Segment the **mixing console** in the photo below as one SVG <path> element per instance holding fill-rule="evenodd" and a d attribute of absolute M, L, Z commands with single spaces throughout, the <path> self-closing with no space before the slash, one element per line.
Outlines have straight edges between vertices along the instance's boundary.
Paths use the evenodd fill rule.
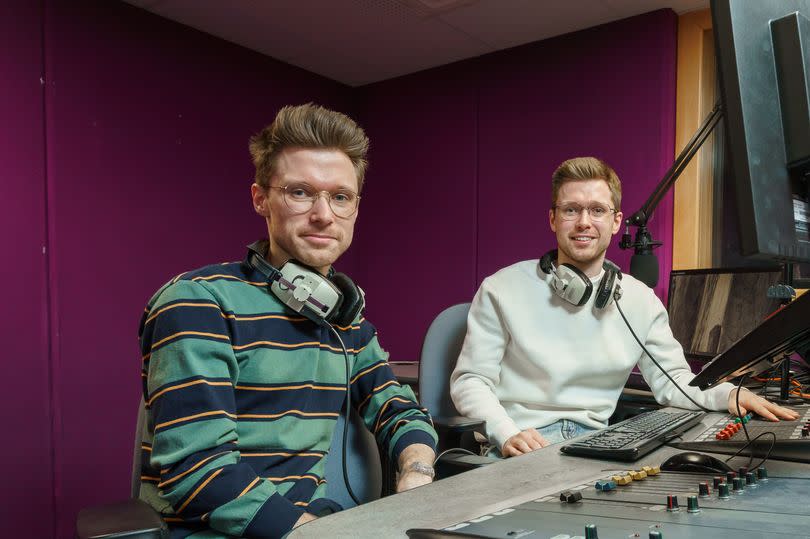
<path fill-rule="evenodd" d="M 516 539 L 555 539 L 664 538 L 669 539 L 723 537 L 739 539 L 770 537 L 807 537 L 810 529 L 810 505 L 807 501 L 810 490 L 810 479 L 768 476 L 767 470 L 759 468 L 755 473 L 743 468 L 721 475 L 661 471 L 658 467 L 645 467 L 635 470 L 608 473 L 585 484 L 575 485 L 557 494 L 472 519 L 440 530 L 409 530 L 410 537 L 474 537 Z"/>
<path fill-rule="evenodd" d="M 789 406 L 801 415 L 797 421 L 788 421 L 772 422 L 757 418 L 752 418 L 750 414 L 742 419 L 727 415 L 696 437 L 694 441 L 671 443 L 674 447 L 705 452 L 733 454 L 745 445 L 747 441 L 742 426 L 743 421 L 751 439 L 766 433 L 773 433 L 777 440 L 770 454 L 770 459 L 810 462 L 810 406 Z M 773 436 L 765 434 L 753 443 L 755 457 L 764 457 L 773 442 Z M 748 455 L 750 450 L 746 449 L 744 454 Z"/>

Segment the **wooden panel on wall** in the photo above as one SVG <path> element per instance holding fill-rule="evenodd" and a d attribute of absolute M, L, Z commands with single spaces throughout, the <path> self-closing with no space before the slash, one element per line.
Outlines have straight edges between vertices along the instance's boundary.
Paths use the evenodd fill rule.
<path fill-rule="evenodd" d="M 717 98 L 715 65 L 711 15 L 709 9 L 685 14 L 679 17 L 678 32 L 676 137 L 676 155 L 681 152 L 711 111 Z M 674 214 L 673 269 L 705 268 L 712 266 L 712 173 L 714 153 L 714 138 L 712 135 L 683 172 L 675 185 Z"/>

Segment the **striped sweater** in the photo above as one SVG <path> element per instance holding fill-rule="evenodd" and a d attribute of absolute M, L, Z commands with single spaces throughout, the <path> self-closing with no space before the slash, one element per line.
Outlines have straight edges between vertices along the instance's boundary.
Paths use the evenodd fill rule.
<path fill-rule="evenodd" d="M 140 497 L 159 511 L 172 530 L 172 537 L 185 537 L 206 529 L 205 538 L 213 531 L 229 536 L 278 537 L 288 532 L 304 511 L 315 512 L 338 505 L 325 498 L 324 470 L 332 435 L 345 398 L 345 362 L 340 345 L 328 329 L 320 327 L 288 309 L 268 291 L 263 276 L 242 262 L 210 266 L 177 277 L 162 287 L 149 301 L 139 329 L 143 363 L 143 392 L 148 415 L 143 434 L 143 462 Z M 348 350 L 351 367 L 351 402 L 394 462 L 405 446 L 420 442 L 435 448 L 436 436 L 426 411 L 418 407 L 411 389 L 396 382 L 377 340 L 375 328 L 361 316 L 350 327 L 336 327 Z"/>

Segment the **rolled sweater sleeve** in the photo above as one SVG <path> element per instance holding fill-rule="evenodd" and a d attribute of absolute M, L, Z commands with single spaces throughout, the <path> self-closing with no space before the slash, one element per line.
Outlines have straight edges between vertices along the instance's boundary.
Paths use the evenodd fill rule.
<path fill-rule="evenodd" d="M 355 358 L 351 376 L 351 395 L 353 404 L 363 419 L 365 425 L 374 435 L 378 443 L 388 454 L 392 462 L 397 462 L 400 453 L 408 446 L 415 443 L 428 445 L 435 450 L 437 437 L 427 410 L 419 406 L 413 392 L 409 386 L 402 386 L 396 379 L 387 361 L 387 353 L 382 350 L 379 344 L 375 328 L 365 320 L 361 320 Z"/>
<path fill-rule="evenodd" d="M 258 477 L 252 467 L 240 460 L 236 427 L 236 407 L 234 389 L 239 373 L 227 320 L 213 294 L 200 282 L 178 281 L 165 287 L 157 293 L 143 319 L 140 338 L 143 357 L 144 399 L 147 407 L 150 436 L 145 439 L 145 445 L 150 448 L 149 464 L 158 474 L 156 479 L 165 521 L 173 523 L 205 523 L 214 530 L 229 535 L 260 538 L 280 537 L 290 530 L 303 511 L 278 492 L 272 482 Z"/>

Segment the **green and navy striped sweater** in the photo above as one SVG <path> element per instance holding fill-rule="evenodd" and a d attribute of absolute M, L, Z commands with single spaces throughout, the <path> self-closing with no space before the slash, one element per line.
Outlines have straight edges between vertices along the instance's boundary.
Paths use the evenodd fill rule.
<path fill-rule="evenodd" d="M 314 512 L 337 505 L 325 498 L 324 470 L 335 425 L 345 399 L 345 362 L 340 345 L 329 330 L 293 313 L 271 294 L 262 275 L 242 262 L 210 266 L 180 275 L 165 285 L 151 298 L 139 328 L 143 363 L 143 389 L 147 412 L 142 450 L 143 462 L 140 496 L 161 513 L 172 529 L 172 537 L 205 536 L 280 537 L 288 531 L 304 511 Z M 350 327 L 336 327 L 348 350 L 351 367 L 351 402 L 395 463 L 403 448 L 415 442 L 435 447 L 436 435 L 426 411 L 419 407 L 410 388 L 399 386 L 379 345 L 374 327 L 360 316 Z"/>

